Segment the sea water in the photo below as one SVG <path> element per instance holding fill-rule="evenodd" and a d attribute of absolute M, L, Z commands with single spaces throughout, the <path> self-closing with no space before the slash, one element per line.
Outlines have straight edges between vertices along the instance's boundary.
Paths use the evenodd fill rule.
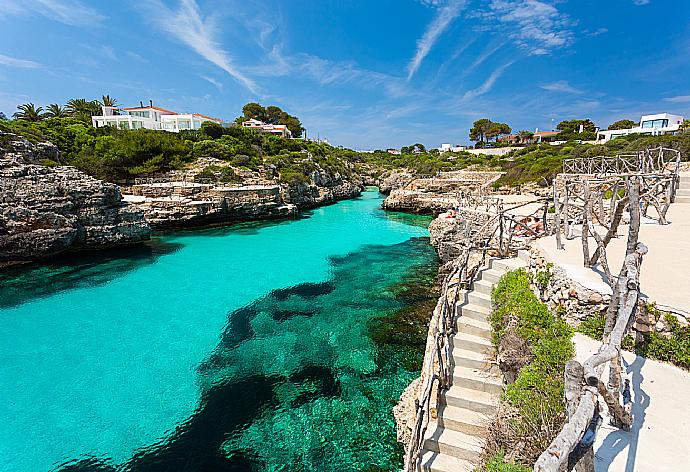
<path fill-rule="evenodd" d="M 398 340 L 395 316 L 412 302 L 395 288 L 421 274 L 430 279 L 437 260 L 427 241 L 427 219 L 380 210 L 381 196 L 371 188 L 360 197 L 304 213 L 298 220 L 242 224 L 161 234 L 145 245 L 104 253 L 82 255 L 3 275 L 0 280 L 0 471 L 165 471 L 248 470 L 265 471 L 394 470 L 402 465 L 391 409 L 407 384 L 417 375 L 418 362 L 410 362 L 410 347 Z"/>

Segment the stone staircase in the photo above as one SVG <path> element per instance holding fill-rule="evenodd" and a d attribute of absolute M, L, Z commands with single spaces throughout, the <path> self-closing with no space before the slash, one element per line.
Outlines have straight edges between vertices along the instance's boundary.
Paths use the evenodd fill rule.
<path fill-rule="evenodd" d="M 680 172 L 680 183 L 676 195 L 674 203 L 690 203 L 690 172 Z"/>
<path fill-rule="evenodd" d="M 464 293 L 456 308 L 456 320 L 457 334 L 452 338 L 453 372 L 453 384 L 441 397 L 437 422 L 429 424 L 422 453 L 421 470 L 429 472 L 472 472 L 479 463 L 488 429 L 503 390 L 503 383 L 500 372 L 494 362 L 495 352 L 491 339 L 491 329 L 488 318 L 491 311 L 491 291 L 502 275 L 527 264 L 523 260 L 515 259 L 493 259 L 479 272 L 471 290 Z"/>

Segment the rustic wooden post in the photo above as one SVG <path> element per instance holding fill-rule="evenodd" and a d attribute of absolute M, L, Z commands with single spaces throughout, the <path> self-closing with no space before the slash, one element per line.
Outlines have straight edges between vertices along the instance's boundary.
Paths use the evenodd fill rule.
<path fill-rule="evenodd" d="M 589 234 L 589 226 L 588 221 L 591 208 L 589 182 L 586 180 L 583 184 L 583 188 L 584 206 L 582 212 L 582 229 L 581 234 L 584 265 L 586 267 L 591 267 L 589 252 L 589 244 L 588 240 Z"/>
<path fill-rule="evenodd" d="M 561 220 L 557 189 L 557 179 L 555 178 L 553 182 L 553 200 L 555 211 L 554 217 L 555 225 L 555 230 L 557 249 L 561 250 L 564 249 L 561 238 Z"/>
<path fill-rule="evenodd" d="M 568 210 L 569 193 L 569 189 L 568 182 L 566 177 L 564 177 L 564 200 L 562 208 L 563 213 L 564 217 L 564 230 L 565 238 L 568 239 L 570 238 L 569 209 Z"/>
<path fill-rule="evenodd" d="M 630 197 L 629 201 L 630 221 L 627 245 L 626 255 L 630 254 L 635 251 L 635 247 L 638 241 L 639 235 L 641 214 L 640 216 L 640 206 L 639 202 L 640 198 L 640 182 L 637 176 L 632 176 L 629 181 L 629 193 Z"/>

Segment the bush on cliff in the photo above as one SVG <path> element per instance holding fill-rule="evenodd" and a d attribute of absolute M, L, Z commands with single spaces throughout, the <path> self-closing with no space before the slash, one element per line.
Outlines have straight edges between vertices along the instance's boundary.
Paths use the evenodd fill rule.
<path fill-rule="evenodd" d="M 507 386 L 503 399 L 508 409 L 514 413 L 507 421 L 500 422 L 500 431 L 494 431 L 490 445 L 493 451 L 510 450 L 523 465 L 530 466 L 560 430 L 566 419 L 563 396 L 564 386 L 563 376 L 565 364 L 574 354 L 574 347 L 571 341 L 572 331 L 562 318 L 550 312 L 544 303 L 539 301 L 530 288 L 530 275 L 521 269 L 505 274 L 500 280 L 492 294 L 494 309 L 489 319 L 494 333 L 494 341 L 498 346 L 507 334 L 516 335 L 528 346 L 532 360 L 519 370 L 515 382 Z"/>

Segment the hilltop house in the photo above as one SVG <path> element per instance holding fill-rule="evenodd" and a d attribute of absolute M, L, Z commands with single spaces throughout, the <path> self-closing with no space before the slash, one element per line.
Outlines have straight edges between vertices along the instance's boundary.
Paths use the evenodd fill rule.
<path fill-rule="evenodd" d="M 387 153 L 395 155 L 399 155 L 401 154 L 401 150 L 391 148 L 386 150 Z"/>
<path fill-rule="evenodd" d="M 656 135 L 675 134 L 679 131 L 684 120 L 683 116 L 662 113 L 651 115 L 643 115 L 640 120 L 640 125 L 636 127 L 625 129 L 609 130 L 599 131 L 597 134 L 597 143 L 604 143 L 620 136 L 624 136 L 632 134 L 640 134 L 656 136 Z"/>
<path fill-rule="evenodd" d="M 258 131 L 272 134 L 287 138 L 292 138 L 292 134 L 286 125 L 278 125 L 265 123 L 259 120 L 254 119 L 250 119 L 242 122 L 242 127 L 258 130 Z"/>
<path fill-rule="evenodd" d="M 467 146 L 457 145 L 454 146 L 449 143 L 444 143 L 437 149 L 441 152 L 461 152 L 467 150 Z"/>
<path fill-rule="evenodd" d="M 149 106 L 145 106 L 140 102 L 140 107 L 121 108 L 106 106 L 102 106 L 102 116 L 92 116 L 92 123 L 94 127 L 112 126 L 121 129 L 139 129 L 143 128 L 157 130 L 164 130 L 172 132 L 177 132 L 187 129 L 199 129 L 204 121 L 210 121 L 221 124 L 223 120 L 196 113 L 182 114 L 154 106 L 151 101 Z"/>

